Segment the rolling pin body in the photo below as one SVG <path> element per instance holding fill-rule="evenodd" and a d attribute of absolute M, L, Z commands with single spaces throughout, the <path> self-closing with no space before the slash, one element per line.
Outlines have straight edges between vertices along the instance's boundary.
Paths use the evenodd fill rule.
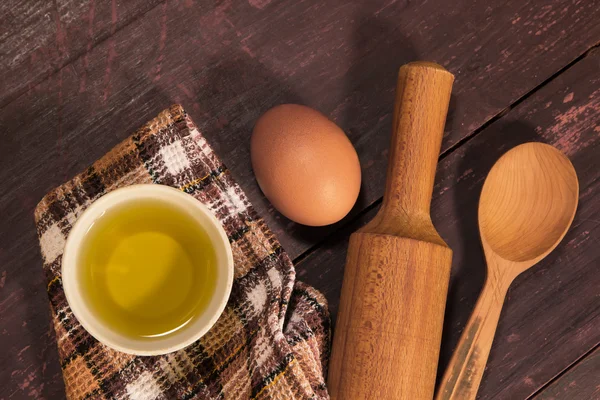
<path fill-rule="evenodd" d="M 393 122 L 392 139 L 385 192 L 381 209 L 372 221 L 351 236 L 346 265 L 328 379 L 329 391 L 333 400 L 377 399 L 399 399 L 416 400 L 433 398 L 437 366 L 452 253 L 433 227 L 429 211 L 437 162 L 449 103 L 453 77 L 448 71 L 433 63 L 416 62 L 403 66 L 399 72 Z"/>

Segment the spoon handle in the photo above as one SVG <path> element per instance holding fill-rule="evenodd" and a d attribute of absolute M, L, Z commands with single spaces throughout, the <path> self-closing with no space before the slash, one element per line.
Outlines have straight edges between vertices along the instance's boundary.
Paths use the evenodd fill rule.
<path fill-rule="evenodd" d="M 501 284 L 498 280 L 488 276 L 486 282 L 472 314 L 465 328 L 448 366 L 436 395 L 436 400 L 474 400 L 476 396 L 484 372 L 507 291 L 508 285 Z"/>

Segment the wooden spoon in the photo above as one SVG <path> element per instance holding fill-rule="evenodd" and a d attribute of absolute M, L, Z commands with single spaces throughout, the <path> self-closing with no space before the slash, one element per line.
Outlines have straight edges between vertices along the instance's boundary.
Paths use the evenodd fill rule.
<path fill-rule="evenodd" d="M 536 264 L 553 250 L 565 235 L 574 217 L 578 202 L 579 185 L 576 173 L 568 158 L 552 146 L 540 143 L 527 143 L 514 148 L 502 156 L 492 168 L 484 184 L 479 205 L 479 224 L 481 239 L 488 267 L 487 278 L 482 292 L 445 373 L 436 400 L 454 399 L 459 400 L 475 399 L 485 368 L 507 290 L 516 276 Z"/>

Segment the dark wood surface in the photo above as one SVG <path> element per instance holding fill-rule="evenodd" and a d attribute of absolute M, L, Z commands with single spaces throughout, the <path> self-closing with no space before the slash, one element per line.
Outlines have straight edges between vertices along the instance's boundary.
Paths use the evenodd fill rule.
<path fill-rule="evenodd" d="M 570 400 L 574 399 L 583 400 L 597 400 L 600 396 L 600 387 L 598 384 L 598 373 L 600 370 L 600 348 L 598 348 L 582 360 L 569 371 L 554 382 L 544 391 L 534 398 L 536 400 Z"/>
<path fill-rule="evenodd" d="M 535 140 L 553 143 L 570 156 L 581 179 L 581 204 L 572 229 L 556 252 L 516 281 L 510 290 L 479 397 L 518 399 L 560 392 L 569 399 L 569 387 L 559 383 L 582 375 L 577 393 L 595 393 L 591 388 L 600 385 L 600 372 L 579 360 L 600 342 L 599 220 L 600 196 L 600 56 L 591 49 L 600 41 L 600 4 L 594 0 L 496 2 L 465 0 L 451 2 L 371 1 L 367 2 L 250 0 L 246 2 L 156 1 L 4 1 L 0 9 L 0 197 L 0 398 L 60 398 L 64 396 L 32 214 L 34 206 L 46 192 L 89 165 L 141 124 L 175 101 L 185 106 L 298 265 L 298 276 L 324 292 L 336 312 L 348 234 L 373 216 L 383 192 L 396 68 L 409 60 L 424 59 L 443 63 L 456 77 L 432 207 L 433 222 L 455 253 L 446 318 L 441 366 L 446 364 L 485 278 L 477 228 L 476 205 L 484 176 L 500 154 L 520 142 Z M 254 122 L 261 113 L 279 102 L 300 102 L 325 112 L 347 132 L 361 157 L 364 184 L 359 201 L 349 217 L 334 226 L 319 229 L 297 226 L 276 213 L 260 193 L 250 169 L 248 140 Z"/>

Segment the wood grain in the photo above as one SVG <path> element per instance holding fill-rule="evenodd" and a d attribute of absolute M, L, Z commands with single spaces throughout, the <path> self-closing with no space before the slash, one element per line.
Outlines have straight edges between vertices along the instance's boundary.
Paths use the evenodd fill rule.
<path fill-rule="evenodd" d="M 435 377 L 443 324 L 443 316 L 452 256 L 452 252 L 442 240 L 432 224 L 429 213 L 434 179 L 454 77 L 439 65 L 427 62 L 413 62 L 400 68 L 399 72 L 392 128 L 391 150 L 383 205 L 373 220 L 351 236 L 343 281 L 337 325 L 333 341 L 328 380 L 328 387 L 332 400 L 376 398 L 427 400 L 432 398 L 435 386 Z"/>
<path fill-rule="evenodd" d="M 487 176 L 480 197 L 478 217 L 480 234 L 487 265 L 487 276 L 480 296 L 449 363 L 437 391 L 436 400 L 475 400 L 491 348 L 507 291 L 516 277 L 542 260 L 561 242 L 572 222 L 578 205 L 579 189 L 577 175 L 568 158 L 555 148 L 543 143 L 531 142 L 516 146 L 500 157 Z"/>
<path fill-rule="evenodd" d="M 455 2 L 449 14 L 432 1 L 425 4 L 379 1 L 365 5 L 334 2 L 325 7 L 306 0 L 289 5 L 277 1 L 235 5 L 226 1 L 216 7 L 197 3 L 189 9 L 172 2 L 153 9 L 92 49 L 86 59 L 79 58 L 1 110 L 0 115 L 4 132 L 20 132 L 7 138 L 5 163 L 10 166 L 8 187 L 22 180 L 31 162 L 47 166 L 48 171 L 61 171 L 51 176 L 30 175 L 24 191 L 36 198 L 87 166 L 152 115 L 174 101 L 183 103 L 210 139 L 289 252 L 295 257 L 340 226 L 314 230 L 291 224 L 273 210 L 255 185 L 249 161 L 248 139 L 254 122 L 263 111 L 280 102 L 306 103 L 329 115 L 346 131 L 356 147 L 363 166 L 364 186 L 356 212 L 381 197 L 386 166 L 396 69 L 403 63 L 418 58 L 440 62 L 458 77 L 444 147 L 444 151 L 597 42 L 600 26 L 594 22 L 597 9 L 586 3 L 556 2 L 541 10 L 537 2 L 514 2 L 492 5 L 467 1 Z M 33 161 L 15 154 L 24 147 L 21 139 L 42 144 L 27 153 L 36 154 Z M 85 76 L 85 90 L 79 92 Z"/>
<path fill-rule="evenodd" d="M 452 253 L 446 246 L 428 242 L 382 234 L 360 232 L 351 235 L 341 296 L 340 305 L 329 368 L 328 387 L 332 400 L 377 398 L 386 399 L 406 399 L 425 400 L 433 397 L 442 331 L 444 310 Z"/>
<path fill-rule="evenodd" d="M 138 15 L 139 2 L 96 2 L 92 41 L 88 41 L 90 1 L 74 4 L 57 1 L 61 28 L 40 10 L 51 10 L 46 3 L 8 0 L 1 4 L 2 27 L 10 27 L 0 34 L 0 81 L 3 85 L 0 119 L 0 281 L 1 318 L 0 363 L 12 366 L 0 375 L 0 397 L 35 395 L 56 398 L 63 388 L 47 314 L 47 303 L 32 215 L 35 204 L 44 194 L 90 164 L 172 101 L 184 104 L 291 255 L 295 258 L 350 221 L 357 213 L 381 197 L 387 160 L 393 93 L 398 65 L 419 58 L 440 62 L 457 76 L 443 150 L 451 147 L 600 40 L 600 26 L 596 22 L 600 11 L 593 2 L 549 1 L 544 4 L 535 1 L 481 2 L 462 0 L 440 6 L 440 1 L 416 2 L 381 0 L 366 3 L 260 0 L 244 3 L 185 0 L 163 2 Z M 324 229 L 306 229 L 281 218 L 262 197 L 250 170 L 248 141 L 254 120 L 267 108 L 283 102 L 305 103 L 329 115 L 346 131 L 357 148 L 362 163 L 365 185 L 354 212 L 343 223 Z M 478 289 L 468 280 L 455 295 L 467 293 L 466 307 L 471 305 Z M 36 57 L 35 39 L 43 40 L 49 48 Z M 65 37 L 66 58 L 57 53 L 59 38 Z M 6 66 L 21 53 L 18 70 Z M 117 24 L 113 30 L 112 3 L 117 4 Z M 565 136 L 565 144 L 582 142 L 571 134 Z M 550 115 L 539 126 L 556 124 Z M 340 280 L 342 259 L 333 282 Z M 448 210 L 445 219 L 455 212 Z"/>
<path fill-rule="evenodd" d="M 600 305 L 597 294 L 600 283 L 597 267 L 600 263 L 600 226 L 597 216 L 600 211 L 600 158 L 600 136 L 598 132 L 600 121 L 600 54 L 596 50 L 445 158 L 439 164 L 432 202 L 432 218 L 435 226 L 454 253 L 439 371 L 443 373 L 482 287 L 485 275 L 485 262 L 478 235 L 477 206 L 484 179 L 495 161 L 510 148 L 527 141 L 542 141 L 553 145 L 569 156 L 579 176 L 581 197 L 578 210 L 571 229 L 556 250 L 532 269 L 519 276 L 509 290 L 479 393 L 478 399 L 526 399 L 600 342 Z M 342 235 L 331 239 L 297 265 L 298 278 L 318 288 L 326 294 L 334 317 L 338 312 L 342 272 L 349 235 L 372 219 L 377 211 L 375 207 L 349 225 Z"/>
<path fill-rule="evenodd" d="M 428 242 L 447 247 L 431 223 L 430 210 L 432 192 L 445 124 L 454 80 L 454 76 L 437 64 L 426 62 L 412 62 L 400 68 L 396 92 L 390 149 L 383 202 L 380 210 L 376 216 L 361 232 L 390 235 Z"/>
<path fill-rule="evenodd" d="M 600 380 L 599 376 L 600 368 L 600 348 L 597 348 L 563 375 L 555 381 L 542 392 L 532 398 L 532 400 L 570 400 L 574 399 L 581 400 L 597 400 L 600 396 Z"/>
<path fill-rule="evenodd" d="M 88 0 L 57 0 L 53 1 L 41 0 L 15 1 L 0 2 L 0 25 L 2 29 L 0 40 L 0 106 L 4 106 L 22 95 L 69 63 L 80 59 L 84 66 L 80 80 L 80 90 L 85 91 L 87 70 L 92 67 L 88 53 L 99 43 L 105 40 L 122 28 L 158 4 L 161 0 L 139 0 L 119 2 L 115 0 L 106 1 Z"/>

